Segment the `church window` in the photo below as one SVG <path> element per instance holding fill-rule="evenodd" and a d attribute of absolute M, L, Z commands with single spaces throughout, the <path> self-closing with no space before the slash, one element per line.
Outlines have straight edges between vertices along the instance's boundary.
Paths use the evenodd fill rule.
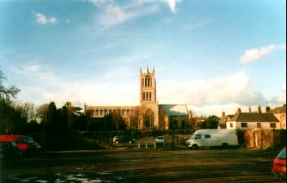
<path fill-rule="evenodd" d="M 126 110 L 123 110 L 122 113 L 123 116 L 126 116 Z"/>
<path fill-rule="evenodd" d="M 127 110 L 127 114 L 129 117 L 130 113 L 130 110 Z"/>
<path fill-rule="evenodd" d="M 94 115 L 98 116 L 99 114 L 99 110 L 96 110 L 96 114 Z"/>
<path fill-rule="evenodd" d="M 100 116 L 104 115 L 103 114 L 103 110 L 100 110 Z"/>

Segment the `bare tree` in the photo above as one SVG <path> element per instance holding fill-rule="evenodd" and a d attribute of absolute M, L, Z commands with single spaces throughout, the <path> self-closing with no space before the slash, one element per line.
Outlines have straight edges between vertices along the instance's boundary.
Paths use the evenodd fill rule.
<path fill-rule="evenodd" d="M 18 92 L 20 92 L 20 88 L 19 90 L 16 86 L 13 85 L 7 88 L 2 84 L 3 80 L 5 80 L 6 79 L 2 71 L 0 69 L 0 97 L 2 98 L 6 98 L 8 101 L 12 95 L 13 98 L 15 98 Z"/>
<path fill-rule="evenodd" d="M 48 104 L 44 104 L 39 107 L 38 108 L 37 112 L 37 116 L 42 120 L 40 121 L 46 124 L 48 120 L 48 116 L 49 106 Z"/>
<path fill-rule="evenodd" d="M 131 115 L 131 128 L 137 129 L 141 128 L 141 123 L 143 116 L 144 112 L 148 109 L 144 106 L 137 106 L 133 108 L 133 111 Z"/>
<path fill-rule="evenodd" d="M 37 121 L 38 117 L 38 112 L 39 106 L 36 106 L 34 103 L 30 102 L 26 102 L 24 103 L 19 105 L 19 109 L 20 108 L 22 112 L 22 116 L 24 116 L 26 118 L 27 122 L 36 121 Z"/>
<path fill-rule="evenodd" d="M 161 108 L 159 112 L 159 129 L 161 130 L 165 130 L 166 123 L 165 119 L 166 115 L 166 112 L 164 108 Z"/>

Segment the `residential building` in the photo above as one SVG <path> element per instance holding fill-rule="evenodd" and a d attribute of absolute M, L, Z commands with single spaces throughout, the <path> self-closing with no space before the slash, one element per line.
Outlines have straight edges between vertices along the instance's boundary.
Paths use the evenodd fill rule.
<path fill-rule="evenodd" d="M 222 115 L 221 117 L 220 117 L 218 125 L 218 129 L 226 129 L 226 122 L 228 121 L 233 117 L 235 116 L 233 115 L 225 115 L 225 113 L 223 110 Z"/>
<path fill-rule="evenodd" d="M 277 107 L 271 110 L 268 110 L 269 113 L 273 113 L 275 116 L 280 122 L 280 127 L 281 129 L 285 129 L 286 131 L 286 104 L 282 105 L 284 106 Z"/>
<path fill-rule="evenodd" d="M 251 108 L 249 106 L 249 112 L 241 112 L 241 109 L 239 108 L 233 117 L 227 121 L 226 122 L 226 128 L 229 129 L 239 129 L 243 130 L 252 129 L 280 129 L 280 122 L 275 116 L 273 113 L 263 113 L 262 114 L 260 105 L 259 104 L 257 112 L 251 112 Z"/>

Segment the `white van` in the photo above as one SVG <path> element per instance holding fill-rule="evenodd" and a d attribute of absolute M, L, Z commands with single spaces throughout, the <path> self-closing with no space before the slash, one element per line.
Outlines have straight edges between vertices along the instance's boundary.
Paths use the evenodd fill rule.
<path fill-rule="evenodd" d="M 236 130 L 230 129 L 202 129 L 194 132 L 194 133 L 189 140 L 186 141 L 186 145 L 187 145 L 189 149 L 196 149 L 199 147 L 211 147 L 220 146 L 224 148 L 226 148 L 229 146 L 238 146 L 238 140 Z"/>

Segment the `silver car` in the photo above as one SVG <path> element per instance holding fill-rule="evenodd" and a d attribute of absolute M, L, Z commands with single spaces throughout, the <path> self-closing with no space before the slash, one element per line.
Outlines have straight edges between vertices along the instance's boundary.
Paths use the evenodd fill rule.
<path fill-rule="evenodd" d="M 164 143 L 164 139 L 163 136 L 158 136 L 155 138 L 155 142 L 158 144 L 163 144 Z"/>

